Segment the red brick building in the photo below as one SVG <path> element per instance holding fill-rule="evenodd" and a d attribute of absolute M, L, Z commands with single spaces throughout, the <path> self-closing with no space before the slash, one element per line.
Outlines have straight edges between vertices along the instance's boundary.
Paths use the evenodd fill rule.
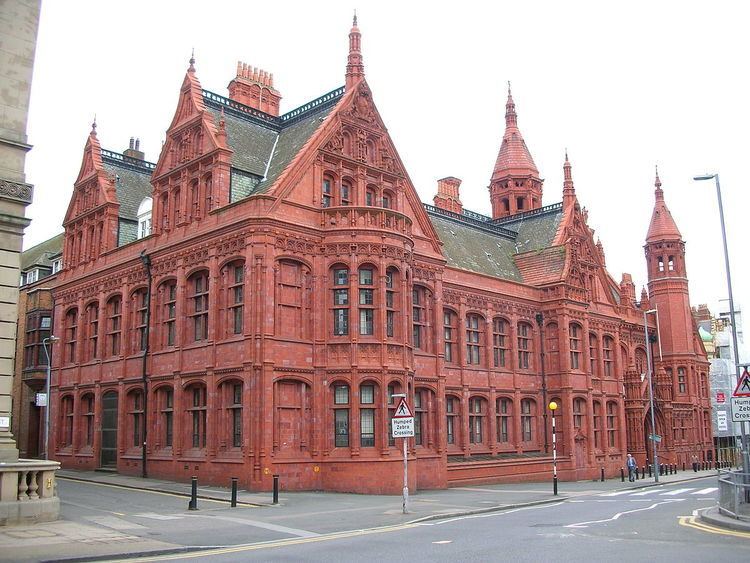
<path fill-rule="evenodd" d="M 630 275 L 617 284 L 606 271 L 603 246 L 595 241 L 576 196 L 567 156 L 562 203 L 542 207 L 543 182 L 518 128 L 514 100 L 508 94 L 506 129 L 490 181 L 491 217 L 464 210 L 456 177 L 441 179 L 434 206 L 422 204 L 377 110 L 365 75 L 356 20 L 350 34 L 345 85 L 281 116 L 271 74 L 240 63 L 227 98 L 202 89 L 192 59 L 157 164 L 148 164 L 134 144 L 122 155 L 102 150 L 92 129 L 65 222 L 64 266 L 55 291 L 54 333 L 61 338 L 53 359 L 54 457 L 66 467 L 114 467 L 125 473 L 141 474 L 144 429 L 148 475 L 184 480 L 195 474 L 204 482 L 227 483 L 231 475 L 251 489 L 269 488 L 272 474 L 280 474 L 285 488 L 383 492 L 400 492 L 402 464 L 401 446 L 389 438 L 389 418 L 395 406 L 392 394 L 406 392 L 416 412 L 416 437 L 409 441 L 412 488 L 444 487 L 451 483 L 547 478 L 551 468 L 551 415 L 544 405 L 555 399 L 561 476 L 570 480 L 618 472 L 628 451 L 645 461 L 649 417 L 643 311 L 659 307 L 662 356 L 655 354 L 656 418 L 663 461 L 681 461 L 711 448 L 706 360 L 688 309 L 684 245 L 666 207 L 658 180 L 654 213 L 646 244 L 650 291 L 637 300 Z"/>

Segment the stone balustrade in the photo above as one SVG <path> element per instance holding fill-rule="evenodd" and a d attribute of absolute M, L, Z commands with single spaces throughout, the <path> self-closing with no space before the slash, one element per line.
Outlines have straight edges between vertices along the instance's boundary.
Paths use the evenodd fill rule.
<path fill-rule="evenodd" d="M 55 471 L 60 468 L 60 463 L 53 461 L 20 459 L 12 462 L 0 462 L 0 525 L 23 524 L 56 520 L 59 516 L 60 506 L 55 477 Z"/>
<path fill-rule="evenodd" d="M 323 229 L 331 230 L 354 229 L 371 229 L 384 230 L 401 234 L 410 237 L 412 232 L 412 222 L 409 217 L 399 212 L 390 209 L 375 207 L 361 207 L 339 206 L 324 209 Z"/>

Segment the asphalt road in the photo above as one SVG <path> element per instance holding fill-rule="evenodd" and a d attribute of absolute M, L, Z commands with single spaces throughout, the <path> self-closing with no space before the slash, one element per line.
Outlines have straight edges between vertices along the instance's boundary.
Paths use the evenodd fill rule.
<path fill-rule="evenodd" d="M 290 521 L 280 516 L 269 516 L 268 508 L 228 508 L 225 503 L 201 501 L 201 511 L 187 513 L 185 497 L 72 482 L 60 482 L 61 497 L 75 500 L 62 502 L 65 519 L 116 529 L 132 535 L 151 538 L 179 546 L 210 547 L 199 552 L 144 558 L 139 561 L 183 560 L 188 561 L 360 561 L 385 560 L 397 562 L 438 561 L 649 561 L 750 561 L 750 534 L 714 530 L 692 523 L 693 510 L 716 505 L 716 478 L 708 478 L 656 488 L 585 494 L 564 502 L 463 517 L 354 531 L 344 515 L 310 515 Z"/>

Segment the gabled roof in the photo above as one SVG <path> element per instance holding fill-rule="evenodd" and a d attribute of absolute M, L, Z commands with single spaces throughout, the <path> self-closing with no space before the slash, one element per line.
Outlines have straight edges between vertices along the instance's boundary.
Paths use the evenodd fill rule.
<path fill-rule="evenodd" d="M 64 233 L 61 233 L 51 238 L 36 245 L 22 252 L 20 258 L 20 270 L 24 272 L 38 266 L 51 268 L 53 261 L 61 255 L 64 241 Z"/>

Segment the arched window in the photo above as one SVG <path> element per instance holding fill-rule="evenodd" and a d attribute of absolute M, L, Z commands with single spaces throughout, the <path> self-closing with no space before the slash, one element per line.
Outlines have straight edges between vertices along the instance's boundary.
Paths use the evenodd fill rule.
<path fill-rule="evenodd" d="M 323 208 L 327 208 L 332 206 L 334 201 L 333 196 L 333 190 L 334 182 L 332 177 L 326 175 L 323 179 L 322 184 L 322 196 L 321 203 Z"/>
<path fill-rule="evenodd" d="M 687 389 L 686 376 L 687 372 L 685 367 L 677 367 L 677 373 L 678 393 L 686 393 Z"/>
<path fill-rule="evenodd" d="M 334 441 L 334 447 L 349 447 L 349 423 L 350 399 L 349 386 L 341 383 L 339 384 L 334 384 L 332 389 L 333 397 Z"/>
<path fill-rule="evenodd" d="M 98 303 L 94 302 L 86 306 L 86 347 L 85 358 L 88 360 L 92 360 L 99 357 L 98 346 L 99 322 L 98 323 L 99 310 Z"/>
<path fill-rule="evenodd" d="M 209 283 L 208 272 L 204 270 L 196 273 L 191 276 L 188 281 L 189 295 L 189 304 L 188 308 L 190 320 L 192 325 L 192 335 L 194 341 L 208 340 Z"/>
<path fill-rule="evenodd" d="M 485 400 L 480 397 L 473 397 L 469 399 L 469 442 L 472 444 L 480 444 L 484 442 L 484 420 L 486 413 Z"/>
<path fill-rule="evenodd" d="M 106 306 L 107 323 L 106 330 L 106 345 L 105 356 L 115 356 L 120 355 L 121 351 L 122 310 L 122 299 L 120 295 L 115 295 L 108 300 Z"/>
<path fill-rule="evenodd" d="M 392 192 L 388 190 L 384 190 L 382 197 L 382 207 L 388 209 L 395 209 L 395 198 Z"/>
<path fill-rule="evenodd" d="M 529 443 L 534 441 L 536 428 L 535 429 L 536 404 L 534 400 L 530 399 L 523 399 L 521 402 L 521 419 L 522 441 Z"/>
<path fill-rule="evenodd" d="M 416 388 L 414 394 L 415 441 L 415 445 L 429 447 L 433 445 L 435 436 L 434 433 L 434 394 L 430 389 L 424 388 Z"/>
<path fill-rule="evenodd" d="M 610 378 L 614 376 L 614 340 L 609 336 L 603 336 L 603 358 L 604 376 Z"/>
<path fill-rule="evenodd" d="M 598 401 L 593 401 L 593 423 L 594 441 L 594 445 L 597 450 L 602 448 L 601 434 L 602 430 L 602 420 L 601 403 Z"/>
<path fill-rule="evenodd" d="M 582 331 L 581 326 L 575 323 L 570 323 L 569 328 L 570 361 L 570 366 L 572 370 L 579 370 L 581 365 L 581 333 Z"/>
<path fill-rule="evenodd" d="M 146 288 L 142 288 L 133 292 L 131 301 L 132 305 L 132 316 L 131 331 L 132 335 L 131 346 L 133 351 L 143 351 L 146 349 L 148 300 L 148 293 Z M 118 326 L 118 332 L 120 329 L 120 323 L 111 323 Z"/>
<path fill-rule="evenodd" d="M 589 333 L 589 352 L 590 368 L 590 372 L 593 377 L 599 377 L 600 375 L 599 371 L 598 352 L 598 341 L 597 336 L 593 333 Z"/>
<path fill-rule="evenodd" d="M 172 386 L 162 386 L 157 391 L 158 425 L 159 426 L 156 441 L 164 448 L 171 448 L 173 444 L 174 412 L 174 392 Z"/>
<path fill-rule="evenodd" d="M 368 186 L 365 193 L 365 206 L 375 206 L 377 199 L 377 190 L 373 187 Z"/>
<path fill-rule="evenodd" d="M 446 429 L 447 445 L 460 445 L 460 436 L 457 436 L 460 426 L 460 399 L 457 397 L 448 395 L 450 396 L 446 396 Z"/>
<path fill-rule="evenodd" d="M 647 369 L 647 361 L 646 354 L 644 350 L 638 347 L 635 352 L 635 366 L 638 374 L 645 374 Z"/>
<path fill-rule="evenodd" d="M 340 197 L 340 205 L 345 206 L 351 205 L 354 199 L 354 195 L 352 185 L 349 180 L 343 180 L 341 184 Z"/>
<path fill-rule="evenodd" d="M 93 446 L 94 430 L 94 411 L 95 399 L 93 393 L 87 393 L 81 397 L 81 404 L 82 402 L 81 412 L 83 435 L 83 446 L 89 448 Z"/>
<path fill-rule="evenodd" d="M 274 385 L 274 437 L 273 446 L 276 455 L 293 457 L 297 458 L 302 455 L 309 455 L 309 447 L 311 443 L 313 419 L 311 412 L 312 395 L 310 386 L 303 382 L 290 379 L 277 381 Z"/>
<path fill-rule="evenodd" d="M 376 412 L 375 406 L 376 400 L 376 386 L 372 383 L 367 382 L 360 386 L 359 400 L 360 404 L 359 412 L 360 416 L 360 447 L 375 447 Z M 415 420 L 415 430 L 416 428 L 416 418 Z"/>
<path fill-rule="evenodd" d="M 176 345 L 176 316 L 177 294 L 177 286 L 175 280 L 168 280 L 160 285 L 158 292 L 159 298 L 159 310 L 160 320 L 162 327 L 162 340 L 163 346 L 170 347 Z"/>
<path fill-rule="evenodd" d="M 150 235 L 152 226 L 152 211 L 153 201 L 151 197 L 145 197 L 139 205 L 137 217 L 138 219 L 138 233 L 137 238 L 140 239 Z"/>
<path fill-rule="evenodd" d="M 497 318 L 493 319 L 493 361 L 495 367 L 505 367 L 508 357 L 509 352 L 508 347 L 508 330 L 509 324 L 504 318 Z"/>
<path fill-rule="evenodd" d="M 350 305 L 349 292 L 350 281 L 349 278 L 349 271 L 344 265 L 336 265 L 331 269 L 332 277 L 332 319 L 333 323 L 332 327 L 334 336 L 341 336 L 349 334 L 349 309 Z"/>
<path fill-rule="evenodd" d="M 243 401 L 243 385 L 241 381 L 233 380 L 223 382 L 220 387 L 219 394 L 223 410 L 223 422 L 221 426 L 224 434 L 222 441 L 225 449 L 238 448 L 242 447 L 242 423 Z"/>
<path fill-rule="evenodd" d="M 544 328 L 545 350 L 545 355 L 546 365 L 549 373 L 553 373 L 558 372 L 560 368 L 559 353 L 559 330 L 557 322 L 549 322 Z"/>
<path fill-rule="evenodd" d="M 414 348 L 425 352 L 429 352 L 429 319 L 430 291 L 421 286 L 414 286 L 412 292 L 412 340 Z"/>
<path fill-rule="evenodd" d="M 64 326 L 65 350 L 65 359 L 66 363 L 74 363 L 76 360 L 76 352 L 78 321 L 78 308 L 73 308 L 68 310 L 65 316 Z"/>
<path fill-rule="evenodd" d="M 674 256 L 669 256 L 668 259 L 668 270 L 670 271 L 674 271 L 675 267 L 675 265 Z"/>
<path fill-rule="evenodd" d="M 663 257 L 659 256 L 657 260 L 658 262 L 658 271 L 660 272 L 664 272 L 664 262 Z"/>
<path fill-rule="evenodd" d="M 245 265 L 244 261 L 238 260 L 230 263 L 223 267 L 222 278 L 225 288 L 224 297 L 226 318 L 225 316 L 225 328 L 224 332 L 226 336 L 239 335 L 243 333 L 244 323 L 244 301 Z"/>
<path fill-rule="evenodd" d="M 456 354 L 457 350 L 458 326 L 458 317 L 456 313 L 449 309 L 443 309 L 444 351 L 445 363 L 454 364 L 457 360 Z"/>
<path fill-rule="evenodd" d="M 497 442 L 501 444 L 510 444 L 512 441 L 512 399 L 505 397 L 501 397 L 496 400 L 496 415 L 497 437 Z"/>
<path fill-rule="evenodd" d="M 375 308 L 377 303 L 375 287 L 376 271 L 372 265 L 361 266 L 358 272 L 358 291 L 359 313 L 359 335 L 371 336 L 375 335 L 376 326 L 375 319 Z"/>
<path fill-rule="evenodd" d="M 468 314 L 466 317 L 466 365 L 480 365 L 483 363 L 484 349 L 484 320 L 480 315 L 474 314 Z"/>
<path fill-rule="evenodd" d="M 608 443 L 608 448 L 616 448 L 617 446 L 616 436 L 617 426 L 617 406 L 616 402 L 610 401 L 607 404 L 607 411 L 606 416 Z"/>
<path fill-rule="evenodd" d="M 208 175 L 204 177 L 204 190 L 205 212 L 206 216 L 213 208 L 213 195 L 212 176 Z"/>
<path fill-rule="evenodd" d="M 67 395 L 61 398 L 60 421 L 60 443 L 62 447 L 70 447 L 73 443 L 73 428 L 74 406 L 74 399 L 72 395 Z"/>
<path fill-rule="evenodd" d="M 181 190 L 178 188 L 174 189 L 172 199 L 173 212 L 172 217 L 172 227 L 174 228 L 178 226 L 180 222 L 181 218 Z"/>
<path fill-rule="evenodd" d="M 185 389 L 186 418 L 187 418 L 185 426 L 189 432 L 190 440 L 187 442 L 195 449 L 202 449 L 206 447 L 207 439 L 207 405 L 206 386 L 203 384 L 194 384 Z"/>
<path fill-rule="evenodd" d="M 190 184 L 190 213 L 193 220 L 200 220 L 200 206 L 201 202 L 200 193 L 199 181 L 195 178 Z"/>
<path fill-rule="evenodd" d="M 141 390 L 135 390 L 130 392 L 127 396 L 128 428 L 128 434 L 127 443 L 128 447 L 138 447 L 142 445 L 143 417 L 144 413 L 143 406 L 143 394 Z"/>
<path fill-rule="evenodd" d="M 517 340 L 518 344 L 517 348 L 518 352 L 518 365 L 519 369 L 532 369 L 532 328 L 530 324 L 523 322 L 519 322 L 517 326 Z"/>
<path fill-rule="evenodd" d="M 586 401 L 581 398 L 575 398 L 573 402 L 573 427 L 576 429 L 583 429 L 583 418 L 585 414 L 586 408 Z"/>
<path fill-rule="evenodd" d="M 159 208 L 160 206 L 160 227 L 162 231 L 168 231 L 170 227 L 169 220 L 169 193 L 163 193 L 160 197 Z"/>
<path fill-rule="evenodd" d="M 392 338 L 398 335 L 400 325 L 398 315 L 400 307 L 399 295 L 398 290 L 400 286 L 399 272 L 396 268 L 390 267 L 387 271 L 385 283 L 386 287 L 386 336 Z"/>

